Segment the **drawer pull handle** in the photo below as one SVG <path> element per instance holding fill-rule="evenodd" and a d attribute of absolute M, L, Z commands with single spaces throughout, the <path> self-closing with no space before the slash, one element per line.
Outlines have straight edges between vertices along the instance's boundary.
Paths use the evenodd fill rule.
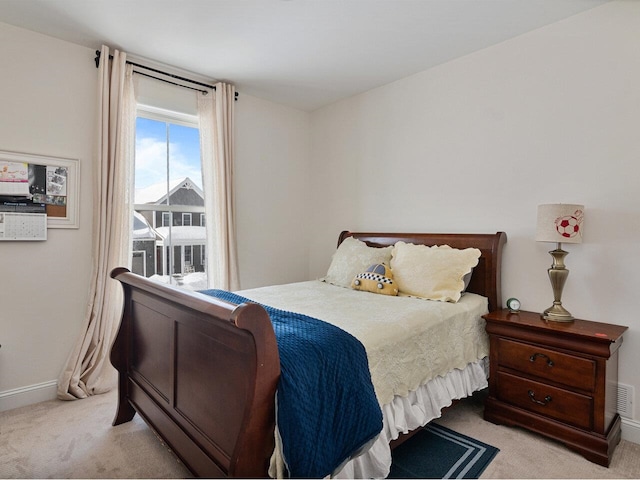
<path fill-rule="evenodd" d="M 536 353 L 532 355 L 531 355 L 529 359 L 531 362 L 535 362 L 537 357 L 542 357 L 547 359 L 546 364 L 550 367 L 554 366 L 554 362 L 546 355 L 541 353 Z"/>
<path fill-rule="evenodd" d="M 550 402 L 552 401 L 552 397 L 548 395 L 541 401 L 541 400 L 536 400 L 534 391 L 530 390 L 528 390 L 528 394 L 531 400 L 532 401 L 537 404 L 542 405 L 546 405 Z"/>

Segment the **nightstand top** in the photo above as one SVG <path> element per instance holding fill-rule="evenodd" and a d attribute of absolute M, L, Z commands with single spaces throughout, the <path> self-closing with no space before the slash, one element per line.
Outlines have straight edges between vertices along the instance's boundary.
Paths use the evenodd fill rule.
<path fill-rule="evenodd" d="M 547 321 L 542 318 L 540 313 L 521 311 L 517 313 L 512 313 L 509 309 L 496 310 L 482 317 L 489 323 L 506 324 L 521 327 L 527 329 L 542 331 L 559 335 L 577 336 L 587 338 L 592 342 L 598 342 L 609 343 L 616 342 L 624 333 L 629 327 L 586 320 L 576 319 L 571 322 L 557 322 Z"/>

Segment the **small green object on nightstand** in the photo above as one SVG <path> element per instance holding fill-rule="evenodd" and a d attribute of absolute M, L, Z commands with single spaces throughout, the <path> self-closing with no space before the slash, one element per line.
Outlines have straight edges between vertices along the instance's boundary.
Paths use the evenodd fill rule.
<path fill-rule="evenodd" d="M 512 312 L 515 313 L 519 312 L 521 305 L 520 301 L 516 298 L 509 298 L 506 303 L 507 308 Z"/>

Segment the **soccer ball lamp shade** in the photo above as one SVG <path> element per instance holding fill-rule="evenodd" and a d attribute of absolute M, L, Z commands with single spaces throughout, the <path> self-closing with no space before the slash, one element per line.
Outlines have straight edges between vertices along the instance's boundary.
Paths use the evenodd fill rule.
<path fill-rule="evenodd" d="M 536 241 L 559 243 L 582 243 L 583 218 L 584 206 L 580 205 L 566 204 L 548 204 L 538 206 L 537 228 Z"/>
<path fill-rule="evenodd" d="M 548 272 L 554 295 L 554 304 L 542 313 L 542 317 L 547 321 L 570 322 L 574 318 L 562 305 L 561 298 L 563 289 L 569 272 L 564 263 L 564 257 L 569 253 L 561 249 L 561 243 L 582 243 L 584 209 L 583 205 L 567 204 L 547 204 L 538 206 L 536 241 L 557 243 L 557 248 L 549 252 L 553 259 L 553 263 Z"/>

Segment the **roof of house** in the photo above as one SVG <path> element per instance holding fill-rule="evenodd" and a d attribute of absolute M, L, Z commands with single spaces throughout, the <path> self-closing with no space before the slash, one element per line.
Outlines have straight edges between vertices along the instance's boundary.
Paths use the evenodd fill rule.
<path fill-rule="evenodd" d="M 161 238 L 161 242 L 170 242 L 173 246 L 186 245 L 205 245 L 206 241 L 206 227 L 200 226 L 164 226 L 155 229 Z"/>
<path fill-rule="evenodd" d="M 167 196 L 170 196 L 181 188 L 191 189 L 198 193 L 200 197 L 204 198 L 203 190 L 194 182 L 188 177 L 173 179 L 168 182 L 160 182 L 141 189 L 135 189 L 134 204 L 161 204 L 166 202 Z M 169 193 L 167 195 L 167 189 Z"/>
<path fill-rule="evenodd" d="M 133 225 L 132 234 L 133 240 L 155 240 L 157 236 L 153 229 L 149 224 L 144 216 L 138 212 L 134 211 Z"/>

